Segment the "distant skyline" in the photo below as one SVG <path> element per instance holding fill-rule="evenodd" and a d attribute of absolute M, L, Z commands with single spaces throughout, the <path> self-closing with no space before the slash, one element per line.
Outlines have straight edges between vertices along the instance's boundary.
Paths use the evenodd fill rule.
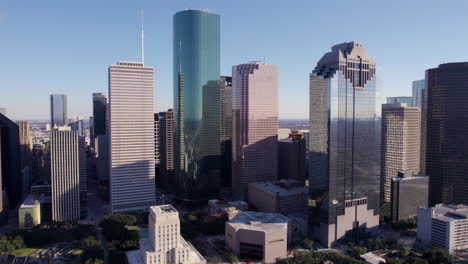
<path fill-rule="evenodd" d="M 308 0 L 288 1 L 246 0 L 230 1 L 199 0 L 157 1 L 146 0 L 137 2 L 120 0 L 65 2 L 57 0 L 39 1 L 3 1 L 0 5 L 0 56 L 4 62 L 0 64 L 0 108 L 5 107 L 10 119 L 50 119 L 49 95 L 55 93 L 68 95 L 68 117 L 81 116 L 87 119 L 92 113 L 92 93 L 102 92 L 107 95 L 107 68 L 119 60 L 140 61 L 140 12 L 144 8 L 145 20 L 145 66 L 155 67 L 155 112 L 164 111 L 172 107 L 172 18 L 175 13 L 186 8 L 209 10 L 221 16 L 221 75 L 231 75 L 231 66 L 265 58 L 266 64 L 279 65 L 279 118 L 308 119 L 309 95 L 309 76 L 322 55 L 330 50 L 332 45 L 355 40 L 360 41 L 377 62 L 377 74 L 381 82 L 382 98 L 390 96 L 411 96 L 412 81 L 423 79 L 426 69 L 437 67 L 440 63 L 468 61 L 468 55 L 466 51 L 468 18 L 465 13 L 468 8 L 468 1 L 448 0 L 381 1 L 367 0 L 358 1 L 338 0 L 332 3 Z"/>

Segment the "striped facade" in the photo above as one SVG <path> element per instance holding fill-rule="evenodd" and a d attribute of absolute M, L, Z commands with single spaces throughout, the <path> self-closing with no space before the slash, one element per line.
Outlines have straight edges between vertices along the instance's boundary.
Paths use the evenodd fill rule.
<path fill-rule="evenodd" d="M 155 147 L 153 99 L 154 68 L 150 67 L 144 67 L 142 62 L 124 62 L 120 61 L 116 64 L 109 67 L 109 117 L 110 149 L 110 196 L 112 212 L 139 211 L 146 211 L 148 207 L 155 204 Z"/>

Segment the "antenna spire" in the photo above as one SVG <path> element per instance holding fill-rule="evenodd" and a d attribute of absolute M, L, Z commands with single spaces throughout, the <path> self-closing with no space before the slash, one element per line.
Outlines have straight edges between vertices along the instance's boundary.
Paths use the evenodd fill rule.
<path fill-rule="evenodd" d="M 141 13 L 141 60 L 144 66 L 144 12 L 142 8 Z"/>

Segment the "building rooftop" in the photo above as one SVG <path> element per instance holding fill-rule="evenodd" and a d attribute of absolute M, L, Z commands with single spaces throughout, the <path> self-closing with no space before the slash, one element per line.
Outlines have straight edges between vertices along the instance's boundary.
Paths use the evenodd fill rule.
<path fill-rule="evenodd" d="M 156 214 L 158 215 L 159 214 L 171 213 L 175 213 L 179 212 L 170 204 L 166 204 L 168 205 L 152 206 L 151 205 L 150 210 Z"/>
<path fill-rule="evenodd" d="M 429 208 L 431 209 L 433 214 L 433 218 L 435 218 L 439 220 L 447 222 L 460 220 L 463 219 L 468 219 L 468 205 L 462 205 L 464 204 L 457 205 L 453 205 L 437 204 L 436 206 Z"/>
<path fill-rule="evenodd" d="M 40 206 L 39 198 L 34 195 L 28 195 L 25 199 L 24 201 L 20 207 L 20 209 L 33 208 Z"/>
<path fill-rule="evenodd" d="M 284 196 L 301 194 L 308 193 L 308 191 L 307 187 L 300 186 L 296 182 L 292 181 L 278 181 L 276 182 L 267 181 L 263 182 L 258 182 L 250 183 L 250 185 L 254 186 L 259 189 L 265 192 L 272 194 L 276 194 L 280 196 Z"/>
<path fill-rule="evenodd" d="M 238 213 L 232 220 L 226 222 L 237 229 L 246 229 L 264 231 L 270 231 L 282 229 L 287 229 L 287 225 L 289 220 L 287 217 L 280 214 L 267 213 L 248 211 Z"/>

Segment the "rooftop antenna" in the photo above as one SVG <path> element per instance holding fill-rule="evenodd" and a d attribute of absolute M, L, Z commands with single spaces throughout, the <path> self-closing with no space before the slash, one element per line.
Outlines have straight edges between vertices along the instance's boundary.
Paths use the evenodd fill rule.
<path fill-rule="evenodd" d="M 143 66 L 144 64 L 144 12 L 142 8 L 141 13 L 141 59 Z"/>

